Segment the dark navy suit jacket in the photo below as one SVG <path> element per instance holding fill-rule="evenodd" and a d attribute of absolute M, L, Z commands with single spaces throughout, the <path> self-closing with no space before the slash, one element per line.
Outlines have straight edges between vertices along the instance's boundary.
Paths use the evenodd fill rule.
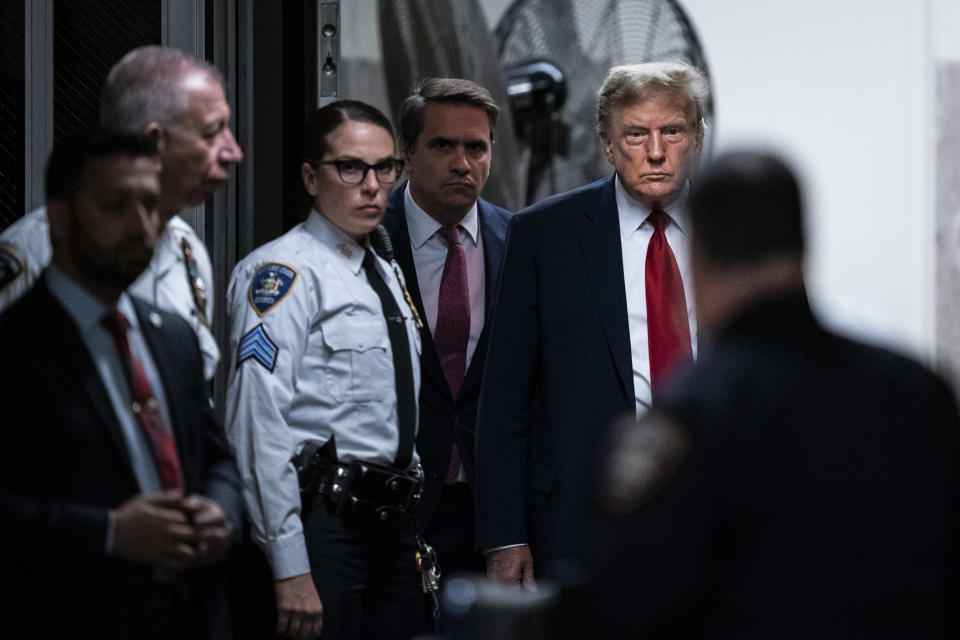
<path fill-rule="evenodd" d="M 4 568 L 0 575 L 5 594 L 2 626 L 16 638 L 21 631 L 29 637 L 138 638 L 156 614 L 150 603 L 155 591 L 153 568 L 106 556 L 107 512 L 140 492 L 112 404 L 93 361 L 71 318 L 41 280 L 24 298 L 0 316 L 0 387 L 3 397 L 3 425 L 0 434 L 0 557 Z M 195 334 L 180 317 L 133 298 L 142 331 L 162 378 L 185 480 L 185 494 L 202 493 L 222 506 L 237 533 L 242 530 L 243 512 L 237 471 L 219 426 L 212 415 Z M 180 581 L 203 606 L 211 629 L 229 631 L 222 577 L 215 569 L 184 573 Z"/>
<path fill-rule="evenodd" d="M 635 409 L 630 342 L 617 205 L 612 177 L 535 204 L 511 219 L 500 285 L 495 304 L 477 427 L 477 544 L 481 549 L 528 542 L 534 555 L 535 571 L 542 574 L 551 560 L 576 554 L 581 512 L 589 493 L 595 448 L 602 431 L 613 417 Z"/>
<path fill-rule="evenodd" d="M 472 488 L 474 475 L 474 439 L 476 410 L 485 359 L 491 303 L 499 273 L 507 226 L 511 213 L 482 199 L 478 200 L 479 226 L 484 254 L 485 274 L 485 325 L 467 371 L 459 397 L 453 399 L 432 340 L 432 328 L 427 326 L 421 294 L 414 265 L 404 206 L 404 188 L 400 187 L 391 195 L 383 223 L 391 236 L 397 261 L 403 270 L 407 285 L 425 325 L 421 333 L 423 347 L 421 361 L 420 421 L 416 444 L 426 475 L 425 491 L 418 512 L 424 527 L 428 526 L 438 505 L 444 486 L 453 443 L 457 443 L 468 482 Z"/>
<path fill-rule="evenodd" d="M 655 414 L 644 425 L 646 439 L 625 428 L 613 446 L 610 463 L 616 491 L 599 488 L 603 516 L 591 529 L 592 548 L 586 562 L 587 587 L 569 594 L 563 638 L 780 639 L 819 638 L 960 638 L 960 426 L 955 400 L 944 382 L 923 367 L 895 354 L 832 334 L 815 319 L 801 290 L 764 295 L 740 310 L 712 339 L 696 362 L 654 406 Z"/>

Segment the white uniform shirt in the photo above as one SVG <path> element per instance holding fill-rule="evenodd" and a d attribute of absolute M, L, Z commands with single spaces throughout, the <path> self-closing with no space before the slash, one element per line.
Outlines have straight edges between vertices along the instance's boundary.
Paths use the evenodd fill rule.
<path fill-rule="evenodd" d="M 214 336 L 209 327 L 200 320 L 190 281 L 190 268 L 181 245 L 184 240 L 189 244 L 196 271 L 205 292 L 205 316 L 208 323 L 212 323 L 214 310 L 212 265 L 207 250 L 191 226 L 179 216 L 175 216 L 168 222 L 164 232 L 157 241 L 153 258 L 145 271 L 128 289 L 130 293 L 166 310 L 176 313 L 187 320 L 197 335 L 204 362 L 204 377 L 208 380 L 213 379 L 220 357 L 220 353 Z"/>
<path fill-rule="evenodd" d="M 29 291 L 52 260 L 52 252 L 45 206 L 41 207 L 26 214 L 0 234 L 0 313 Z"/>
<path fill-rule="evenodd" d="M 232 360 L 227 394 L 226 419 L 227 436 L 235 450 L 255 539 L 263 547 L 277 580 L 310 571 L 300 514 L 299 487 L 292 459 L 308 440 L 323 444 L 334 434 L 340 461 L 361 460 L 392 465 L 400 445 L 392 351 L 380 301 L 361 268 L 365 249 L 313 211 L 306 220 L 281 237 L 255 250 L 235 266 L 227 292 Z M 414 392 L 419 395 L 420 336 L 392 265 L 377 257 L 378 270 L 390 288 L 405 319 L 413 364 Z M 415 452 L 412 465 L 420 461 Z"/>
<path fill-rule="evenodd" d="M 654 230 L 647 218 L 651 212 L 626 192 L 617 176 L 615 180 L 615 190 L 620 224 L 629 329 L 630 333 L 636 414 L 640 416 L 650 408 L 652 400 L 646 305 L 645 268 L 647 249 Z M 665 209 L 670 219 L 665 228 L 665 235 L 677 261 L 684 287 L 693 353 L 696 356 L 696 324 L 689 256 L 689 239 L 683 228 L 687 226 L 684 211 L 687 190 L 686 186 L 680 197 Z"/>
<path fill-rule="evenodd" d="M 211 261 L 205 247 L 191 227 L 180 216 L 173 216 L 157 243 L 152 260 L 142 275 L 128 288 L 128 292 L 161 308 L 178 314 L 190 324 L 197 335 L 204 361 L 204 374 L 207 380 L 213 379 L 220 356 L 216 341 L 211 331 L 199 320 L 189 278 L 189 271 L 180 243 L 185 239 L 190 246 L 198 275 L 206 291 L 206 319 L 212 323 L 214 290 Z M 10 306 L 30 289 L 52 260 L 52 252 L 45 206 L 27 214 L 0 234 L 0 312 Z"/>

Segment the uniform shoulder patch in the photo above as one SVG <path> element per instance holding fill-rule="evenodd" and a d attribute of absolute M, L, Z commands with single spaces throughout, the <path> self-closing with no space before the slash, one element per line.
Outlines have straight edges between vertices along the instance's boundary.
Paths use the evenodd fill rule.
<path fill-rule="evenodd" d="M 7 245 L 0 244 L 0 291 L 4 290 L 7 286 L 19 278 L 25 272 L 26 268 L 25 264 L 21 258 L 16 254 L 12 248 Z"/>
<path fill-rule="evenodd" d="M 282 300 L 291 289 L 299 273 L 295 269 L 280 263 L 266 263 L 259 267 L 252 279 L 249 291 L 249 300 L 258 316 L 262 316 Z"/>
<path fill-rule="evenodd" d="M 239 343 L 237 357 L 237 367 L 246 360 L 252 359 L 259 363 L 272 373 L 275 367 L 277 356 L 279 350 L 276 344 L 271 340 L 262 324 L 258 324 L 255 328 L 243 336 Z"/>
<path fill-rule="evenodd" d="M 686 428 L 667 415 L 654 411 L 637 420 L 631 415 L 622 417 L 612 427 L 598 486 L 598 500 L 601 508 L 608 516 L 625 516 L 641 506 L 661 488 L 664 483 L 670 479 L 686 456 L 692 444 L 692 437 Z"/>

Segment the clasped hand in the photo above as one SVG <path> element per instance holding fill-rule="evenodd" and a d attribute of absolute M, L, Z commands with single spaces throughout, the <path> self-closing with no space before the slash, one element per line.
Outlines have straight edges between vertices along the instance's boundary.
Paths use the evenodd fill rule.
<path fill-rule="evenodd" d="M 139 494 L 128 500 L 112 511 L 115 526 L 113 554 L 128 561 L 156 566 L 178 571 L 210 565 L 220 560 L 230 547 L 232 528 L 222 508 L 215 502 L 201 495 L 195 494 L 184 496 L 178 491 L 167 491 L 156 494 Z"/>

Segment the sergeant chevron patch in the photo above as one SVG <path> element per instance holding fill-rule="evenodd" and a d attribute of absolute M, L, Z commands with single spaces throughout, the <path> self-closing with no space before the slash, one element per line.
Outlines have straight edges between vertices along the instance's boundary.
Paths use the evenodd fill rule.
<path fill-rule="evenodd" d="M 263 325 L 259 325 L 242 337 L 238 346 L 237 367 L 246 360 L 252 359 L 259 363 L 272 373 L 275 367 L 278 351 L 278 347 L 269 337 Z"/>

